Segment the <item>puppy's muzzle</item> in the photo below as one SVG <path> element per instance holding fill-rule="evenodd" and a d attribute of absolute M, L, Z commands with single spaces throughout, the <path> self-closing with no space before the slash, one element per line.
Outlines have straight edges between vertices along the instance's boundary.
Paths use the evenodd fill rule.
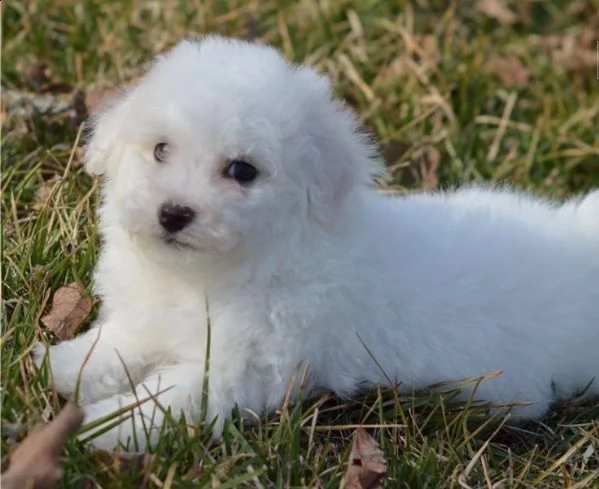
<path fill-rule="evenodd" d="M 190 224 L 194 219 L 196 215 L 195 211 L 191 208 L 187 206 L 183 206 L 169 202 L 162 204 L 158 212 L 158 220 L 163 229 L 169 233 L 175 233 L 182 230 Z"/>

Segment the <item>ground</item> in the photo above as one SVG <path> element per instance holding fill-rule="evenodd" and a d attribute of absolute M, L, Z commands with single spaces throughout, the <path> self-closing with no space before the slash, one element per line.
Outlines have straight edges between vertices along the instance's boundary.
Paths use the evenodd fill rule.
<path fill-rule="evenodd" d="M 379 139 L 391 178 L 381 184 L 386 190 L 403 192 L 475 181 L 504 182 L 558 199 L 599 186 L 599 87 L 596 46 L 599 39 L 599 5 L 598 1 L 486 0 L 460 2 L 356 0 L 155 1 L 125 0 L 120 2 L 17 0 L 2 4 L 3 49 L 2 80 L 2 386 L 3 454 L 14 444 L 15 433 L 53 416 L 62 402 L 48 389 L 44 373 L 35 373 L 27 354 L 33 340 L 47 334 L 40 320 L 49 310 L 54 290 L 76 280 L 91 294 L 91 273 L 98 249 L 94 208 L 99 183 L 84 174 L 78 145 L 80 123 L 107 93 L 137 77 L 151 57 L 184 36 L 195 36 L 211 31 L 265 41 L 281 48 L 289 59 L 306 62 L 332 77 L 337 93 L 358 111 L 365 128 Z M 584 488 L 599 486 L 599 406 L 582 398 L 556 408 L 540 423 L 517 429 L 500 427 L 500 419 L 485 424 L 477 407 L 453 404 L 448 396 L 399 397 L 392 392 L 376 392 L 353 402 L 322 398 L 283 408 L 254 427 L 230 422 L 221 441 L 210 443 L 206 433 L 179 430 L 165 435 L 152 456 L 137 458 L 124 467 L 105 454 L 89 453 L 71 439 L 65 449 L 63 487 L 338 487 L 347 464 L 350 435 L 357 424 L 365 423 L 384 449 L 388 461 L 387 488 L 501 487 Z"/>

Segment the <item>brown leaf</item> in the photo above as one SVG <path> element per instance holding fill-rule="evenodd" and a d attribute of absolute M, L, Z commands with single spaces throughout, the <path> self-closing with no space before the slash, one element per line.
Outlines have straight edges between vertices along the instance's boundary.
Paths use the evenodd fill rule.
<path fill-rule="evenodd" d="M 91 310 L 93 302 L 91 298 L 82 297 L 82 289 L 75 281 L 58 289 L 54 294 L 51 312 L 42 318 L 42 323 L 61 340 L 69 339 L 73 337 L 88 316 Z"/>
<path fill-rule="evenodd" d="M 49 423 L 33 430 L 24 440 L 9 456 L 8 468 L 2 475 L 2 489 L 46 489 L 52 487 L 62 476 L 62 470 L 60 466 L 60 458 L 64 442 L 83 422 L 84 416 L 82 409 L 69 402 L 55 419 Z"/>
<path fill-rule="evenodd" d="M 348 467 L 344 477 L 341 483 L 340 489 L 382 489 L 387 469 L 387 464 L 383 453 L 375 439 L 371 436 L 362 428 L 358 428 L 355 432 Z"/>
<path fill-rule="evenodd" d="M 496 20 L 501 24 L 509 25 L 515 23 L 517 19 L 516 15 L 505 4 L 503 0 L 478 0 L 475 5 L 476 10 L 477 10 L 488 17 Z"/>
<path fill-rule="evenodd" d="M 507 88 L 518 86 L 523 87 L 528 86 L 532 77 L 532 72 L 522 64 L 522 63 L 516 56 L 503 57 L 499 56 L 495 56 L 488 61 L 486 65 L 486 70 L 498 76 L 503 85 Z"/>

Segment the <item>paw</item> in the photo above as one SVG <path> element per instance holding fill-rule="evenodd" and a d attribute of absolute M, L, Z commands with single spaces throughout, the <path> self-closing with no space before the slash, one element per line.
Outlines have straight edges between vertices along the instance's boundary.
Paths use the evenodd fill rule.
<path fill-rule="evenodd" d="M 130 451 L 145 451 L 147 447 L 155 444 L 158 439 L 164 419 L 164 414 L 159 408 L 148 410 L 150 406 L 138 407 L 132 407 L 124 412 L 118 412 L 131 405 L 128 396 L 114 396 L 84 407 L 85 417 L 84 424 L 98 423 L 98 425 L 83 433 L 78 437 L 80 441 L 86 440 L 89 445 L 95 448 L 110 451 L 117 449 L 124 449 Z M 106 427 L 118 423 L 119 423 L 107 431 L 101 433 Z"/>
<path fill-rule="evenodd" d="M 54 388 L 60 395 L 68 399 L 72 399 L 76 389 L 80 366 L 75 365 L 72 358 L 61 344 L 53 346 L 48 346 L 38 341 L 33 347 L 32 352 L 32 357 L 35 364 L 41 370 L 47 357 L 47 361 L 48 373 L 51 377 L 51 381 Z"/>
<path fill-rule="evenodd" d="M 130 389 L 130 374 L 136 375 L 135 370 L 128 372 L 122 364 L 121 358 L 115 353 L 115 349 L 110 344 L 96 343 L 98 335 L 95 331 L 91 331 L 81 336 L 47 348 L 42 343 L 38 343 L 33 346 L 33 359 L 38 367 L 42 366 L 47 352 L 48 362 L 48 371 L 55 389 L 62 397 L 75 400 L 82 404 L 88 404 L 101 400 Z"/>
<path fill-rule="evenodd" d="M 47 356 L 48 374 L 54 389 L 63 397 L 70 400 L 75 400 L 80 404 L 90 402 L 94 392 L 99 389 L 98 384 L 93 378 L 88 375 L 84 375 L 85 371 L 84 367 L 85 357 L 79 351 L 75 344 L 71 342 L 65 342 L 48 347 L 41 343 L 36 343 L 33 347 L 32 355 L 34 363 L 41 369 Z M 76 397 L 77 390 L 79 391 Z"/>
<path fill-rule="evenodd" d="M 47 349 L 46 345 L 41 342 L 37 342 L 32 346 L 31 355 L 32 359 L 37 368 L 41 369 L 46 355 Z"/>

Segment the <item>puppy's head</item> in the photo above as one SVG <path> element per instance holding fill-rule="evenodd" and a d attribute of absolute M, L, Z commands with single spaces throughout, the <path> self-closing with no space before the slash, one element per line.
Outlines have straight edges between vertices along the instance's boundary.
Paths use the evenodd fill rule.
<path fill-rule="evenodd" d="M 358 132 L 354 115 L 333 100 L 329 81 L 309 69 L 289 65 L 273 48 L 211 36 L 198 41 L 185 41 L 157 60 L 147 75 L 133 88 L 94 118 L 91 137 L 86 148 L 86 167 L 90 173 L 105 175 L 104 218 L 143 239 L 159 242 L 179 254 L 183 251 L 220 255 L 244 246 L 263 246 L 274 238 L 290 236 L 314 226 L 325 226 L 333 222 L 339 209 L 355 189 L 368 185 L 379 168 L 366 137 Z"/>

